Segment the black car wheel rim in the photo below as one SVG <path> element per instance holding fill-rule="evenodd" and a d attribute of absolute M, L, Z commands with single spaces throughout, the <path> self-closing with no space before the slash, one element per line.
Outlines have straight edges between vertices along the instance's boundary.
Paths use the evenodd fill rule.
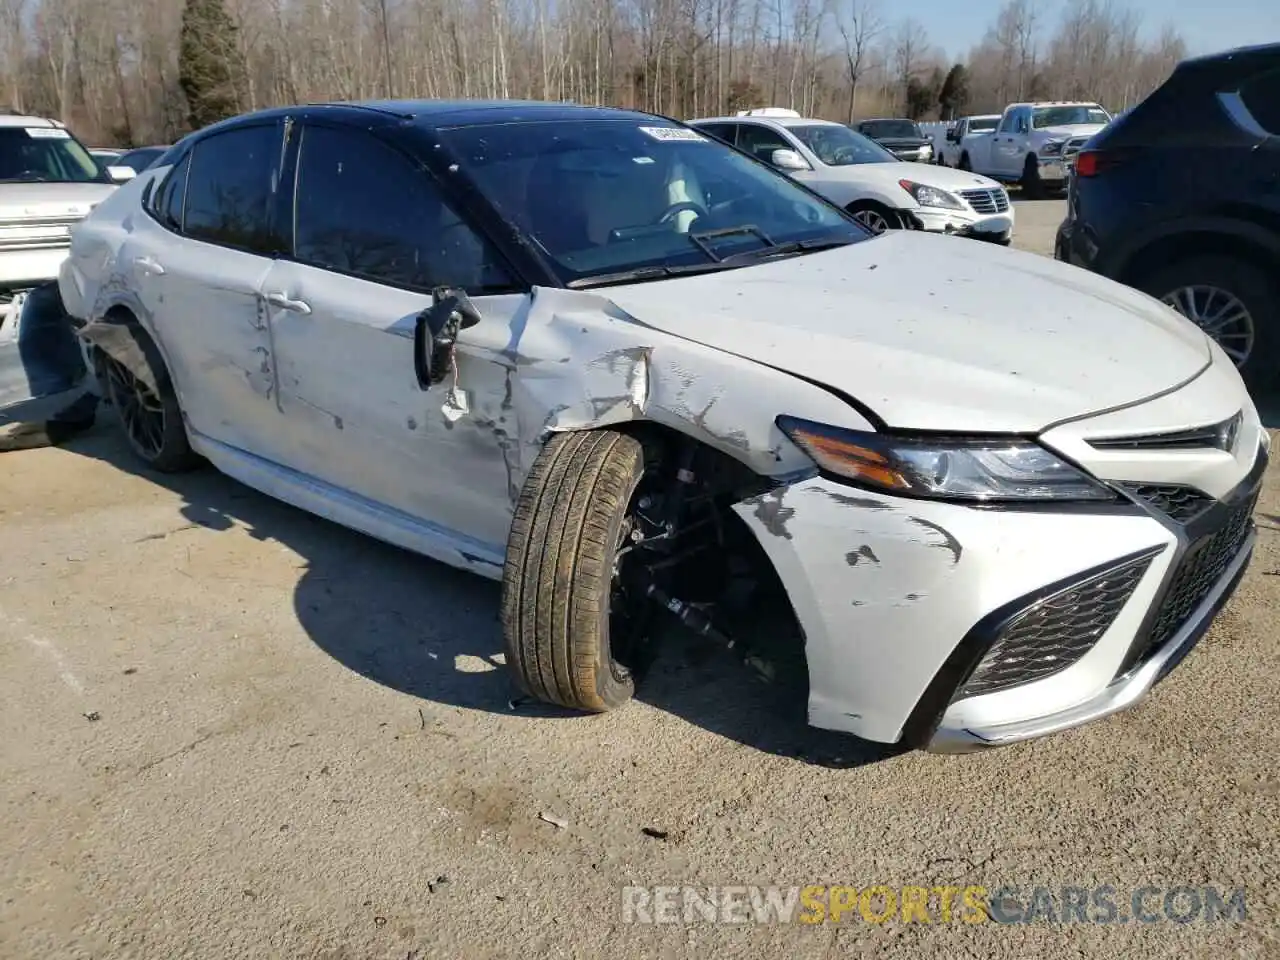
<path fill-rule="evenodd" d="M 143 455 L 149 459 L 157 457 L 163 448 L 164 440 L 165 416 L 163 403 L 154 391 L 122 364 L 108 356 L 102 360 L 111 401 L 118 413 L 130 443 Z"/>
<path fill-rule="evenodd" d="M 1164 303 L 1170 306 L 1199 326 L 1217 342 L 1238 367 L 1246 364 L 1254 348 L 1255 328 L 1253 317 L 1244 303 L 1230 292 L 1214 286 L 1202 284 L 1184 286 L 1171 291 L 1161 298 Z"/>

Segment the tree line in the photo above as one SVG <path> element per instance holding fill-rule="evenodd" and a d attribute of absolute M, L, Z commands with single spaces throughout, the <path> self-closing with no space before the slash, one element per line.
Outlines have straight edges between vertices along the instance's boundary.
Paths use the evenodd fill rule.
<path fill-rule="evenodd" d="M 640 108 L 686 119 L 770 104 L 845 122 L 866 116 L 909 115 L 917 120 L 999 110 L 1011 99 L 1095 99 L 1115 111 L 1134 103 L 1159 84 L 1188 50 L 1173 27 L 1145 41 L 1139 16 L 1119 0 L 1068 0 L 1052 18 L 1044 0 L 1008 0 L 979 43 L 959 62 L 950 62 L 925 25 L 912 18 L 892 20 L 877 0 L 0 0 L 0 101 L 13 109 L 61 118 L 86 141 L 125 146 L 168 142 L 221 117 L 280 103 L 395 97 L 471 97 L 564 100 Z"/>

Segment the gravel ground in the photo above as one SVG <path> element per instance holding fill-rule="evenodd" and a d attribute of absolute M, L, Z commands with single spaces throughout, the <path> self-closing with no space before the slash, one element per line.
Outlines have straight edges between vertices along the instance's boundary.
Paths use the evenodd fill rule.
<path fill-rule="evenodd" d="M 5 454 L 0 475 L 0 819 L 0 958 L 176 958 L 691 957 L 1228 957 L 1280 957 L 1277 827 L 1280 817 L 1276 621 L 1280 576 L 1280 483 L 1274 469 L 1259 507 L 1260 548 L 1239 594 L 1192 657 L 1137 709 L 1075 732 L 979 756 L 881 755 L 854 740 L 805 729 L 796 692 L 769 684 L 727 654 L 687 641 L 669 644 L 638 700 L 615 714 L 584 719 L 522 704 L 511 710 L 496 616 L 497 586 L 395 550 L 268 500 L 210 471 L 173 479 L 138 474 L 111 425 L 104 425 L 69 449 Z M 628 923 L 621 906 L 626 885 L 682 885 L 1015 886 L 1025 903 L 1034 888 L 1115 886 L 1119 917 L 1128 917 L 1131 890 L 1150 885 L 1155 922 L 1005 924 L 845 920 L 822 924 Z M 1182 924 L 1164 918 L 1161 895 L 1167 887 L 1245 888 L 1247 918 Z M 1019 244 L 1047 253 L 1061 203 L 1019 204 Z"/>

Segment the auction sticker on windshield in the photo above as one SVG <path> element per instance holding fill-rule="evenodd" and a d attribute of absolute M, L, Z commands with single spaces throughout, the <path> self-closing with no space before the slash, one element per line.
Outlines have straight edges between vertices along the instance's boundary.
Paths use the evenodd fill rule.
<path fill-rule="evenodd" d="M 638 129 L 657 141 L 687 141 L 706 142 L 707 138 L 695 131 L 681 128 L 653 127 L 642 126 Z"/>
<path fill-rule="evenodd" d="M 30 138 L 37 139 L 69 139 L 71 135 L 65 130 L 60 128 L 46 127 L 39 127 L 35 128 L 24 128 L 26 133 Z"/>

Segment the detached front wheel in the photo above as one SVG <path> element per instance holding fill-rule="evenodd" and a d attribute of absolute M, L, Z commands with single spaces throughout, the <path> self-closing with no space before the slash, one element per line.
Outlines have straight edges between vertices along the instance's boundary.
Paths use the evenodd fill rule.
<path fill-rule="evenodd" d="M 535 461 L 516 505 L 506 555 L 502 592 L 502 620 L 507 663 L 522 687 L 537 699 L 574 709 L 601 712 L 623 705 L 634 693 L 635 682 L 629 665 L 645 601 L 626 596 L 620 569 L 636 522 L 632 502 L 645 470 L 645 451 L 639 440 L 618 431 L 594 430 L 553 436 Z"/>

